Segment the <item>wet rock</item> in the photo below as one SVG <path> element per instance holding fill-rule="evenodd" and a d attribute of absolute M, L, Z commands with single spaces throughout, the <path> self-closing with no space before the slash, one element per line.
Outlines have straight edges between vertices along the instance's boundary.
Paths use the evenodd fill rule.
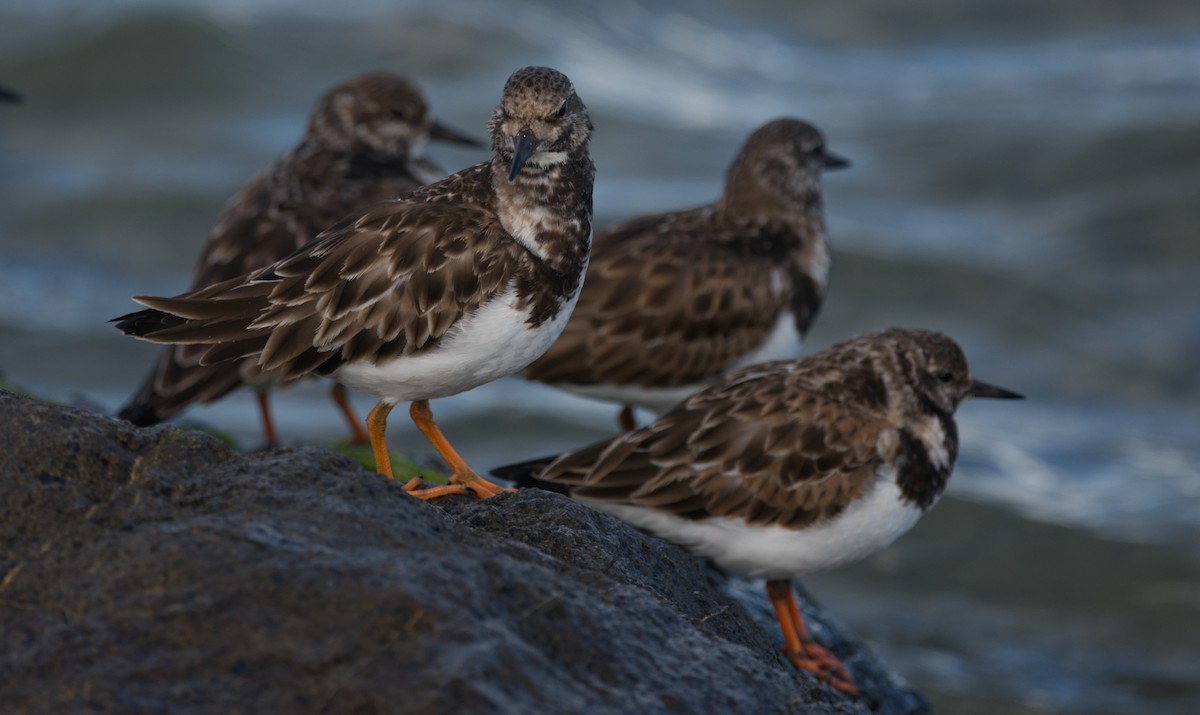
<path fill-rule="evenodd" d="M 765 600 L 715 575 L 685 552 L 557 495 L 532 490 L 484 501 L 456 498 L 428 505 L 343 457 L 315 448 L 239 455 L 207 435 L 168 428 L 140 430 L 110 418 L 42 403 L 0 390 L 0 635 L 0 702 L 14 712 L 614 713 L 865 713 L 869 706 L 843 697 L 793 669 L 778 653 L 776 632 L 761 621 Z M 927 712 L 924 700 L 888 675 L 863 648 L 805 603 L 806 611 L 872 695 L 877 713 Z"/>

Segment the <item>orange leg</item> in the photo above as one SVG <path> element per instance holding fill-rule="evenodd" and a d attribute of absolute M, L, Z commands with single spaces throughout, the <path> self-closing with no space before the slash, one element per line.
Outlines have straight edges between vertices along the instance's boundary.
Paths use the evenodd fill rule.
<path fill-rule="evenodd" d="M 274 448 L 278 446 L 278 442 L 277 435 L 269 404 L 268 392 L 265 390 L 255 392 L 257 402 L 259 409 L 266 444 L 265 448 Z"/>
<path fill-rule="evenodd" d="M 351 444 L 360 445 L 370 443 L 370 437 L 355 413 L 348 399 L 343 384 L 335 382 L 330 395 L 350 427 L 352 433 L 349 440 Z"/>
<path fill-rule="evenodd" d="M 371 409 L 366 418 L 366 422 L 369 440 L 372 450 L 377 473 L 385 476 L 390 479 L 394 479 L 391 467 L 389 454 L 386 442 L 386 418 L 395 405 L 379 402 Z"/>
<path fill-rule="evenodd" d="M 812 639 L 804 623 L 795 600 L 790 581 L 783 579 L 767 581 L 767 592 L 781 627 L 784 643 L 784 653 L 796 668 L 815 674 L 818 678 L 827 682 L 837 690 L 850 696 L 858 696 L 859 692 L 853 683 L 853 679 L 836 657 Z"/>
<path fill-rule="evenodd" d="M 809 634 L 799 610 L 790 584 L 786 591 L 788 609 L 800 639 L 806 655 L 821 666 L 825 670 L 832 673 L 834 686 L 843 691 L 857 695 L 857 690 L 853 685 L 853 678 L 846 670 L 840 661 L 830 652 L 814 640 Z M 844 690 L 843 685 L 848 686 L 851 690 Z"/>
<path fill-rule="evenodd" d="M 620 429 L 624 432 L 629 432 L 637 429 L 637 423 L 632 406 L 625 404 L 618 415 L 618 424 Z"/>
<path fill-rule="evenodd" d="M 514 490 L 498 486 L 478 476 L 455 451 L 435 424 L 427 400 L 417 400 L 411 404 L 410 415 L 414 423 L 438 452 L 451 470 L 449 486 L 409 492 L 421 498 L 431 498 L 449 493 L 462 493 L 469 489 L 477 496 L 483 498 L 494 496 L 502 492 Z"/>
<path fill-rule="evenodd" d="M 394 405 L 380 402 L 368 414 L 366 420 L 368 437 L 371 445 L 377 473 L 394 480 L 386 439 L 386 420 Z M 424 499 L 465 492 L 465 487 L 452 485 L 432 488 L 418 491 L 420 484 L 420 478 L 413 478 L 403 487 L 407 492 Z"/>

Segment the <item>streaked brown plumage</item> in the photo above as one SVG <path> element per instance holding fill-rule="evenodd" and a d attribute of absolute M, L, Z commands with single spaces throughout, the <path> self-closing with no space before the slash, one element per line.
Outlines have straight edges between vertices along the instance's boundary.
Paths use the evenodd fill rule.
<path fill-rule="evenodd" d="M 305 136 L 299 145 L 234 195 L 212 232 L 196 267 L 192 289 L 207 287 L 274 263 L 314 240 L 318 234 L 353 211 L 405 193 L 446 174 L 423 153 L 430 139 L 479 144 L 434 120 L 418 87 L 410 79 L 387 73 L 369 73 L 344 81 L 325 93 L 315 104 Z M 142 427 L 171 418 L 190 405 L 215 401 L 257 376 L 251 363 L 214 363 L 201 366 L 190 352 L 171 345 L 163 350 L 150 373 L 119 415 Z M 276 441 L 265 398 L 268 382 L 255 384 L 261 396 L 268 445 Z M 359 422 L 346 412 L 357 442 L 366 439 Z M 350 410 L 337 385 L 334 395 L 342 410 Z"/>
<path fill-rule="evenodd" d="M 594 170 L 587 148 L 592 128 L 586 109 L 566 77 L 551 69 L 531 67 L 512 74 L 490 122 L 495 158 L 401 197 L 367 209 L 322 234 L 317 241 L 264 269 L 173 298 L 136 297 L 147 309 L 115 319 L 122 332 L 152 341 L 184 345 L 182 352 L 203 365 L 234 361 L 254 368 L 255 378 L 286 382 L 310 375 L 328 375 L 381 399 L 366 421 L 380 472 L 391 475 L 383 434 L 387 414 L 398 401 L 413 401 L 412 417 L 452 468 L 451 480 L 485 496 L 498 490 L 471 471 L 435 428 L 426 400 L 455 394 L 524 368 L 545 350 L 561 330 L 578 295 L 590 246 L 591 199 Z M 426 492 L 422 496 L 464 490 L 460 488 Z"/>
<path fill-rule="evenodd" d="M 846 161 L 826 150 L 824 137 L 814 126 L 796 119 L 779 119 L 763 125 L 748 138 L 727 174 L 724 192 L 718 201 L 693 209 L 635 218 L 609 228 L 596 236 L 588 280 L 567 328 L 553 347 L 524 373 L 527 378 L 590 396 L 663 410 L 730 368 L 774 358 L 793 356 L 817 313 L 826 288 L 830 259 L 825 237 L 819 179 L 822 169 L 846 166 Z"/>
<path fill-rule="evenodd" d="M 715 560 L 722 567 L 765 579 L 780 618 L 789 654 L 798 667 L 820 670 L 849 693 L 854 687 L 842 667 L 807 639 L 788 585 L 789 577 L 857 560 L 887 545 L 914 523 L 942 494 L 954 466 L 958 443 L 954 411 L 968 397 L 1015 398 L 1019 395 L 971 379 L 963 351 L 949 338 L 933 331 L 892 329 L 851 339 L 805 359 L 765 363 L 730 372 L 643 428 L 554 458 L 492 470 L 499 477 L 554 488 Z"/>

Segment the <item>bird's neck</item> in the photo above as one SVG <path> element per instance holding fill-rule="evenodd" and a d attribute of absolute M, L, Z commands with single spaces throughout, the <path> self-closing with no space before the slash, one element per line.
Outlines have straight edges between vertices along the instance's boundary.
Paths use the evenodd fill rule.
<path fill-rule="evenodd" d="M 823 232 L 823 203 L 819 182 L 814 178 L 799 172 L 785 177 L 779 176 L 769 177 L 738 167 L 729 173 L 719 205 L 728 215 L 742 217 L 758 216 L 794 222 L 799 221 L 811 229 Z"/>
<path fill-rule="evenodd" d="M 940 407 L 918 390 L 913 401 L 906 400 L 902 418 L 897 422 L 901 423 L 897 482 L 905 499 L 923 510 L 932 506 L 944 491 L 956 460 L 958 445 L 957 427 L 952 413 Z"/>
<path fill-rule="evenodd" d="M 496 210 L 503 228 L 547 268 L 556 273 L 573 273 L 582 270 L 590 251 L 591 222 L 594 167 L 589 155 L 585 151 L 565 158 L 533 156 L 512 181 L 508 181 L 509 161 L 498 155 L 492 162 L 492 182 L 497 201 Z"/>
<path fill-rule="evenodd" d="M 445 172 L 424 156 L 423 147 L 410 146 L 406 144 L 397 145 L 394 151 L 383 152 L 362 143 L 344 146 L 328 146 L 305 140 L 293 153 L 293 160 L 319 164 L 336 175 L 348 179 L 364 179 L 406 177 L 418 184 L 430 183 L 445 176 Z"/>
<path fill-rule="evenodd" d="M 798 330 L 806 333 L 826 292 L 831 264 L 830 248 L 827 244 L 820 191 L 816 185 L 794 189 L 745 170 L 731 172 L 717 209 L 731 224 L 745 227 L 740 241 L 765 241 L 771 245 L 752 249 L 777 257 L 793 280 L 794 311 Z"/>

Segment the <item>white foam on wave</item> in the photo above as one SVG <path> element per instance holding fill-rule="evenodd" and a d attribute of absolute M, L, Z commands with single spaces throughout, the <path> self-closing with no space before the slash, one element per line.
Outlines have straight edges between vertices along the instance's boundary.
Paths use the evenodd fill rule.
<path fill-rule="evenodd" d="M 1119 407 L 1041 406 L 1027 402 L 1015 406 L 1015 415 L 980 414 L 981 406 L 968 405 L 969 416 L 959 418 L 961 443 L 959 467 L 949 487 L 960 496 L 1000 504 L 1028 518 L 1061 525 L 1086 528 L 1111 537 L 1135 541 L 1175 540 L 1200 535 L 1200 451 L 1193 436 L 1200 433 L 1200 419 L 1185 413 L 1133 413 Z"/>

